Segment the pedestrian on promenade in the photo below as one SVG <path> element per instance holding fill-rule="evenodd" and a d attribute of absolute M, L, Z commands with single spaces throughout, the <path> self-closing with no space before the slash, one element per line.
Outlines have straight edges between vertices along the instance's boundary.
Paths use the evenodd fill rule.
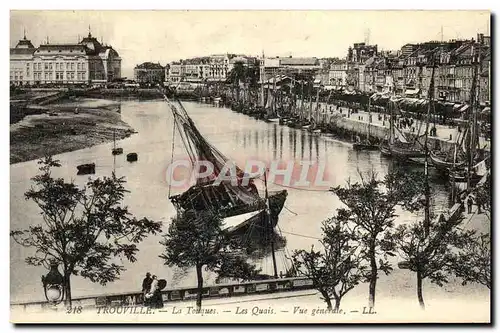
<path fill-rule="evenodd" d="M 142 286 L 142 292 L 144 295 L 150 291 L 153 280 L 151 277 L 151 273 L 147 272 L 146 275 L 147 276 L 143 279 Z"/>
<path fill-rule="evenodd" d="M 150 292 L 156 289 L 156 288 L 158 284 L 158 279 L 156 275 L 153 275 L 152 277 L 152 281 L 151 285 Z"/>
<path fill-rule="evenodd" d="M 469 214 L 473 213 L 472 212 L 472 208 L 473 202 L 472 196 L 469 196 L 467 200 L 468 215 Z"/>
<path fill-rule="evenodd" d="M 167 283 L 168 282 L 164 279 L 160 279 L 154 288 L 155 289 L 152 289 L 150 293 L 146 294 L 145 299 L 145 305 L 151 308 L 162 308 L 164 307 L 162 295 L 161 291 L 166 287 Z"/>
<path fill-rule="evenodd" d="M 482 200 L 480 197 L 477 197 L 476 200 L 476 204 L 478 208 L 477 214 L 482 214 L 483 201 Z"/>

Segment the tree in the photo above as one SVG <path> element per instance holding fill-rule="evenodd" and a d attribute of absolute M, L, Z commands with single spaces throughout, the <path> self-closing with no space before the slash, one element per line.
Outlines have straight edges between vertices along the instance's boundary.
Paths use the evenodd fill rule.
<path fill-rule="evenodd" d="M 399 253 L 404 261 L 406 268 L 416 273 L 417 279 L 417 296 L 421 308 L 425 309 L 422 284 L 424 280 L 428 278 L 431 282 L 439 286 L 443 286 L 443 284 L 448 282 L 448 277 L 453 273 L 457 263 L 458 258 L 456 251 L 464 246 L 468 243 L 471 236 L 471 231 L 463 231 L 456 227 L 462 222 L 462 218 L 446 220 L 441 214 L 438 220 L 430 224 L 430 232 L 428 237 L 425 237 L 424 223 L 421 221 L 408 225 L 399 225 L 396 229 L 394 233 L 389 236 L 396 244 Z M 470 267 L 470 263 L 463 262 L 462 267 L 464 271 Z"/>
<path fill-rule="evenodd" d="M 454 273 L 463 280 L 462 284 L 465 285 L 470 282 L 480 283 L 490 289 L 491 289 L 491 237 L 487 234 L 477 234 L 473 232 L 459 253 L 458 258 L 453 268 Z"/>
<path fill-rule="evenodd" d="M 328 310 L 332 310 L 332 297 L 335 301 L 334 311 L 338 312 L 342 298 L 360 282 L 364 276 L 366 267 L 361 264 L 362 259 L 358 251 L 359 246 L 352 230 L 350 230 L 347 224 L 342 221 L 342 217 L 338 216 L 327 220 L 323 222 L 323 237 L 320 241 L 324 248 L 323 252 L 314 250 L 313 246 L 310 251 L 300 250 L 296 250 L 292 255 L 294 266 L 297 272 L 311 279 L 314 287 L 321 293 L 322 299 L 326 302 Z"/>
<path fill-rule="evenodd" d="M 249 265 L 243 258 L 235 255 L 233 251 L 237 251 L 237 245 L 232 242 L 227 233 L 223 230 L 222 223 L 222 219 L 216 214 L 210 211 L 201 211 L 187 210 L 189 211 L 180 212 L 173 218 L 168 230 L 160 244 L 164 245 L 165 249 L 160 258 L 164 259 L 166 265 L 175 266 L 182 268 L 195 267 L 197 276 L 197 297 L 196 304 L 199 310 L 202 304 L 203 280 L 202 272 L 204 267 L 208 270 L 214 271 L 226 277 L 237 277 L 245 279 L 249 279 L 257 273 L 253 266 Z"/>
<path fill-rule="evenodd" d="M 137 245 L 149 234 L 161 233 L 161 222 L 155 222 L 145 218 L 139 220 L 130 214 L 127 207 L 122 207 L 123 197 L 128 191 L 124 188 L 125 180 L 114 175 L 100 179 L 90 180 L 82 190 L 74 184 L 65 182 L 63 178 L 52 178 L 51 168 L 61 166 L 58 160 L 47 157 L 39 161 L 41 174 L 31 178 L 36 186 L 25 192 L 25 199 L 34 201 L 42 211 L 43 224 L 31 225 L 28 229 L 11 231 L 10 236 L 20 245 L 36 249 L 35 254 L 26 258 L 27 264 L 37 266 L 42 265 L 46 266 L 52 259 L 62 264 L 64 280 L 64 290 L 67 301 L 71 307 L 71 275 L 78 275 L 103 285 L 118 278 L 125 267 L 112 262 L 113 257 L 135 262 L 138 250 Z"/>
<path fill-rule="evenodd" d="M 369 267 L 367 279 L 369 283 L 369 307 L 375 307 L 375 300 L 376 285 L 379 270 L 389 275 L 393 268 L 387 260 L 387 256 L 394 256 L 394 243 L 387 239 L 384 235 L 394 227 L 395 209 L 400 204 L 405 210 L 414 211 L 422 207 L 421 200 L 416 200 L 418 194 L 423 192 L 423 176 L 419 173 L 410 173 L 398 168 L 386 174 L 383 180 L 379 180 L 373 170 L 366 180 L 361 173 L 361 181 L 353 184 L 349 180 L 346 187 L 337 187 L 330 189 L 346 207 L 338 210 L 338 214 L 344 217 L 346 221 L 356 226 L 363 259 L 368 262 Z"/>

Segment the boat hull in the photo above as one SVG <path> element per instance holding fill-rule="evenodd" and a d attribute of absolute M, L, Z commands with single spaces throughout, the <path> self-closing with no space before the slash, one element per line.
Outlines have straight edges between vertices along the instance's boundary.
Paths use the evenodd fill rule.
<path fill-rule="evenodd" d="M 388 146 L 384 146 L 383 145 L 379 146 L 379 149 L 381 153 L 383 156 L 390 157 L 392 155 L 390 150 Z"/>
<path fill-rule="evenodd" d="M 275 123 L 280 121 L 280 118 L 268 118 L 270 119 L 266 119 L 266 121 L 271 123 Z"/>
<path fill-rule="evenodd" d="M 279 219 L 278 218 L 280 213 L 283 208 L 288 194 L 286 190 L 281 190 L 283 191 L 271 192 L 269 194 L 269 215 L 272 229 L 277 225 Z M 252 216 L 238 224 L 231 227 L 228 230 L 231 234 L 234 233 L 246 232 L 249 227 L 253 227 L 264 228 L 268 227 L 267 222 L 267 214 L 265 209 L 261 209 L 258 214 Z"/>
<path fill-rule="evenodd" d="M 368 150 L 372 151 L 380 149 L 379 148 L 379 146 L 370 144 L 360 143 L 354 143 L 353 145 L 353 149 L 359 151 L 364 150 Z"/>
<path fill-rule="evenodd" d="M 84 164 L 77 166 L 77 171 L 78 169 L 77 175 L 84 175 L 91 174 L 95 174 L 95 163 L 91 163 L 87 164 Z"/>
<path fill-rule="evenodd" d="M 425 157 L 425 152 L 422 150 L 417 149 L 407 148 L 398 147 L 394 145 L 390 145 L 389 148 L 391 152 L 391 155 L 397 158 L 404 159 Z"/>
<path fill-rule="evenodd" d="M 465 161 L 462 161 L 458 163 L 448 162 L 442 159 L 438 156 L 432 152 L 430 154 L 430 158 L 433 165 L 437 168 L 443 170 L 451 170 L 455 168 L 458 168 L 464 165 Z"/>

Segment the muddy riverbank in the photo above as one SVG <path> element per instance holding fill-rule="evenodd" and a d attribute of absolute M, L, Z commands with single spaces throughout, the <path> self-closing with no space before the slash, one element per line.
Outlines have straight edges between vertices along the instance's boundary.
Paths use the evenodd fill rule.
<path fill-rule="evenodd" d="M 84 99 L 79 99 L 59 104 L 52 104 L 45 108 L 40 107 L 38 110 L 34 110 L 16 122 L 10 124 L 10 163 L 12 164 L 40 158 L 46 155 L 53 155 L 85 148 L 112 141 L 114 136 L 119 140 L 129 136 L 135 131 L 121 119 L 120 107 L 119 103 L 102 100 Z"/>

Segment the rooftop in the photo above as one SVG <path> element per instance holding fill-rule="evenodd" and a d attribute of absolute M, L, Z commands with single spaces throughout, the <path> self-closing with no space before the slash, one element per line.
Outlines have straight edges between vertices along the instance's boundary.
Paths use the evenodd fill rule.
<path fill-rule="evenodd" d="M 164 69 L 163 65 L 162 67 L 159 63 L 145 62 L 141 64 L 140 64 L 135 67 L 137 69 Z"/>
<path fill-rule="evenodd" d="M 287 58 L 280 58 L 280 64 L 283 65 L 308 65 L 312 66 L 317 65 L 319 64 L 318 59 L 314 57 L 304 58 L 296 58 L 291 57 Z"/>

